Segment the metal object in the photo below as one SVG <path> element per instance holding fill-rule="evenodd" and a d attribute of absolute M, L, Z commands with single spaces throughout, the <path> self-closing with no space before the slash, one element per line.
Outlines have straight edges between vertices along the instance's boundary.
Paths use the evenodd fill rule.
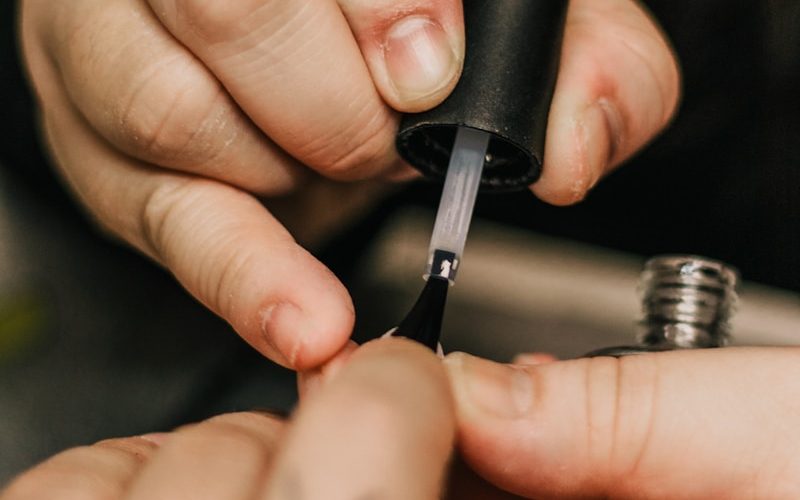
<path fill-rule="evenodd" d="M 643 317 L 637 345 L 606 348 L 589 353 L 585 357 L 610 356 L 618 357 L 635 354 L 683 349 L 694 349 L 724 347 L 730 340 L 730 320 L 737 302 L 738 271 L 716 260 L 695 256 L 660 256 L 647 261 L 643 272 L 641 284 Z"/>

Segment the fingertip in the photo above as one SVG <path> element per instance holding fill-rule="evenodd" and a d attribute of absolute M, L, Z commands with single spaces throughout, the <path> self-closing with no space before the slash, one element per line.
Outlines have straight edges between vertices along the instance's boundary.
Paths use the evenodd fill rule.
<path fill-rule="evenodd" d="M 344 296 L 336 294 L 316 303 L 305 302 L 306 306 L 302 308 L 289 301 L 268 304 L 258 312 L 260 327 L 267 355 L 286 367 L 299 371 L 307 371 L 319 367 L 333 358 L 346 344 L 352 333 L 355 317 L 351 299 L 345 292 Z"/>
<path fill-rule="evenodd" d="M 461 2 L 448 0 L 432 4 L 415 0 L 402 0 L 398 2 L 354 0 L 342 0 L 341 4 L 358 40 L 374 81 L 384 100 L 393 108 L 402 112 L 421 112 L 440 104 L 451 92 L 459 79 L 463 65 L 465 46 L 463 19 Z"/>
<path fill-rule="evenodd" d="M 406 498 L 436 498 L 442 486 L 445 468 L 452 450 L 455 433 L 455 422 L 445 377 L 438 359 L 428 350 L 407 340 L 385 339 L 368 343 L 354 353 L 336 376 L 322 387 L 318 393 L 302 402 L 295 416 L 293 425 L 283 445 L 283 452 L 273 470 L 269 488 L 274 492 L 302 466 L 304 490 L 310 498 L 359 498 L 365 496 L 386 497 L 401 490 Z"/>
<path fill-rule="evenodd" d="M 345 369 L 350 375 L 351 382 L 357 380 L 371 380 L 371 384 L 381 385 L 399 395 L 410 398 L 427 407 L 430 415 L 440 427 L 442 432 L 455 433 L 455 409 L 452 393 L 447 375 L 440 358 L 425 346 L 409 339 L 392 337 L 385 337 L 368 342 L 353 353 Z"/>
<path fill-rule="evenodd" d="M 231 254 L 231 262 L 221 264 L 210 303 L 253 348 L 277 363 L 293 370 L 308 371 L 320 366 L 335 356 L 350 339 L 355 321 L 355 313 L 352 300 L 346 288 L 329 269 L 287 235 L 279 238 L 277 231 L 286 231 L 275 226 L 269 235 L 265 232 L 261 238 L 242 238 L 238 247 L 225 251 Z"/>
<path fill-rule="evenodd" d="M 506 421 L 513 422 L 526 419 L 531 413 L 537 399 L 536 388 L 532 375 L 522 367 L 497 363 L 464 354 L 449 355 L 445 361 L 460 415 L 466 419 L 482 423 Z"/>
<path fill-rule="evenodd" d="M 395 21 L 386 33 L 381 56 L 388 78 L 386 87 L 380 90 L 389 104 L 400 112 L 421 112 L 439 104 L 447 97 L 455 86 L 461 73 L 463 62 L 464 41 L 459 37 L 450 35 L 436 19 L 419 15 L 413 15 Z"/>
<path fill-rule="evenodd" d="M 542 200 L 557 206 L 568 206 L 581 202 L 604 175 L 608 169 L 621 135 L 621 121 L 618 117 L 617 107 L 609 99 L 600 99 L 588 106 L 560 103 L 555 104 L 548 127 L 544 165 L 541 179 L 532 186 L 532 191 Z"/>
<path fill-rule="evenodd" d="M 396 372 L 397 376 L 405 378 L 411 386 L 415 383 L 438 386 L 441 393 L 449 392 L 447 378 L 440 358 L 427 347 L 413 340 L 397 337 L 383 337 L 371 341 L 363 345 L 353 354 L 351 362 L 357 361 L 369 364 L 381 364 Z"/>
<path fill-rule="evenodd" d="M 636 153 L 664 129 L 677 109 L 680 92 L 680 71 L 674 53 L 656 22 L 637 2 L 594 2 L 590 0 L 574 0 L 570 5 L 558 78 L 549 118 L 543 174 L 540 182 L 533 186 L 534 193 L 546 202 L 561 206 L 581 202 L 601 177 Z"/>

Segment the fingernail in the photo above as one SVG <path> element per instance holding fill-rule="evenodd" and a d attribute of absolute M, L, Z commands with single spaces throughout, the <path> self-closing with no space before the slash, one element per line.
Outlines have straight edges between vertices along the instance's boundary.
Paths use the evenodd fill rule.
<path fill-rule="evenodd" d="M 462 353 L 448 355 L 445 361 L 454 389 L 458 406 L 485 415 L 507 419 L 518 418 L 528 413 L 532 407 L 534 398 L 534 388 L 530 377 L 522 368 L 504 365 L 473 357 Z"/>
<path fill-rule="evenodd" d="M 308 337 L 313 334 L 313 328 L 303 311 L 293 304 L 285 302 L 268 306 L 260 313 L 262 333 L 266 343 L 271 347 L 280 358 L 275 360 L 289 367 L 295 367 Z"/>
<path fill-rule="evenodd" d="M 389 29 L 384 47 L 384 58 L 389 76 L 401 100 L 412 101 L 426 97 L 449 85 L 456 76 L 460 67 L 460 59 L 447 34 L 439 23 L 429 18 L 421 16 L 411 16 L 399 20 Z"/>

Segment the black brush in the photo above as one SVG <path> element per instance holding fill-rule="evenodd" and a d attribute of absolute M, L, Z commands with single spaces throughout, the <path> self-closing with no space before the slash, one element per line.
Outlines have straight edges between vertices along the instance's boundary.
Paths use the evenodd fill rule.
<path fill-rule="evenodd" d="M 445 181 L 429 250 L 428 281 L 412 310 L 392 335 L 414 339 L 434 350 L 438 349 L 447 289 L 454 281 L 459 268 L 478 191 L 481 187 L 486 191 L 502 192 L 526 189 L 539 178 L 543 161 L 546 126 L 558 71 L 568 0 L 463 0 L 466 41 L 465 61 L 459 83 L 447 99 L 438 106 L 423 113 L 406 115 L 401 123 L 396 142 L 399 153 L 406 161 L 428 176 Z"/>
<path fill-rule="evenodd" d="M 420 296 L 408 314 L 400 323 L 398 327 L 391 332 L 392 336 L 408 338 L 416 341 L 426 346 L 435 352 L 439 352 L 439 344 L 444 310 L 445 308 L 448 289 L 450 285 L 448 280 L 432 275 L 428 280 Z"/>

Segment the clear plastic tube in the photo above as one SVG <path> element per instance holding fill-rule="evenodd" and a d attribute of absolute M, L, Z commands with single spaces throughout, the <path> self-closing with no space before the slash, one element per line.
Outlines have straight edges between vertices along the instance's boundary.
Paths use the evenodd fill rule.
<path fill-rule="evenodd" d="M 490 137 L 486 132 L 461 126 L 457 132 L 431 240 L 426 276 L 438 276 L 453 282 L 464 248 L 479 188 Z"/>

